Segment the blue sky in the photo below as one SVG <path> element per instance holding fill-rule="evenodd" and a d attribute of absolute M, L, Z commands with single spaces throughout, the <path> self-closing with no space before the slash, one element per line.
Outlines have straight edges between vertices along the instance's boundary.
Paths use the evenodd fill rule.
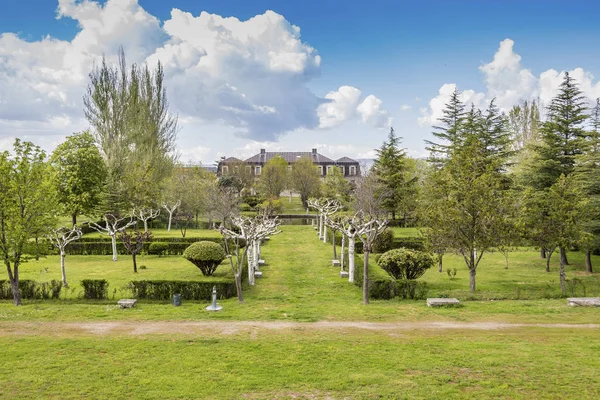
<path fill-rule="evenodd" d="M 465 92 L 464 99 L 482 107 L 491 97 L 499 97 L 504 108 L 525 98 L 540 97 L 544 102 L 550 98 L 562 71 L 574 71 L 590 100 L 600 95 L 596 75 L 600 75 L 600 58 L 598 54 L 600 2 L 586 1 L 382 1 L 322 1 L 144 0 L 77 1 L 71 0 L 26 0 L 4 4 L 0 19 L 0 33 L 17 33 L 17 39 L 0 38 L 0 146 L 5 147 L 16 135 L 32 139 L 50 150 L 71 130 L 86 128 L 81 118 L 80 95 L 87 84 L 84 73 L 103 52 L 110 56 L 119 42 L 139 62 L 182 56 L 180 52 L 156 51 L 171 43 L 195 46 L 194 63 L 224 44 L 197 38 L 209 37 L 213 25 L 197 20 L 196 31 L 182 29 L 186 16 L 171 17 L 174 8 L 198 17 L 202 11 L 219 16 L 237 18 L 242 25 L 225 27 L 235 34 L 250 17 L 263 16 L 250 31 L 257 32 L 263 24 L 269 35 L 253 37 L 251 46 L 243 40 L 235 42 L 236 63 L 243 63 L 249 53 L 253 61 L 247 65 L 231 63 L 230 54 L 222 53 L 202 71 L 195 64 L 184 67 L 180 58 L 167 82 L 174 110 L 181 116 L 180 146 L 183 158 L 208 163 L 223 155 L 247 155 L 261 147 L 283 150 L 300 150 L 317 146 L 333 156 L 368 157 L 384 138 L 391 122 L 413 156 L 424 156 L 423 143 L 452 83 Z M 300 36 L 281 43 L 278 38 L 291 34 L 288 23 L 300 27 Z M 318 105 L 328 93 L 340 91 L 338 96 L 328 96 L 333 105 L 327 110 Z M 29 105 L 44 109 L 37 113 L 15 110 Z M 111 27 L 111 13 L 123 15 L 120 23 Z M 283 17 L 283 22 L 265 14 L 268 9 Z M 37 55 L 43 46 L 50 49 L 47 57 Z M 281 55 L 275 66 L 269 52 Z M 309 57 L 307 64 L 296 64 L 299 57 Z M 31 54 L 31 59 L 13 54 L 18 51 Z M 272 64 L 263 71 L 255 63 Z M 56 41 L 52 43 L 41 42 L 48 35 Z M 90 3 L 98 3 L 93 12 L 88 12 Z M 223 93 L 224 88 L 233 88 L 236 93 Z M 59 5 L 64 17 L 56 19 Z M 199 90 L 208 89 L 198 100 Z M 360 91 L 340 90 L 347 86 Z M 16 90 L 24 86 L 32 90 Z M 234 108 L 235 115 L 226 114 Z"/>

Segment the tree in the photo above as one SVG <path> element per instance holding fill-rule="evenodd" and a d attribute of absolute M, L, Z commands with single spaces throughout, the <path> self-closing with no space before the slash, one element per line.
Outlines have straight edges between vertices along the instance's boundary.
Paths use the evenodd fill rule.
<path fill-rule="evenodd" d="M 112 246 L 112 260 L 117 262 L 117 235 L 138 222 L 131 217 L 129 217 L 129 221 L 126 221 L 128 217 L 120 217 L 114 214 L 105 214 L 104 216 L 105 226 L 102 226 L 94 222 L 90 222 L 91 227 L 98 232 L 111 238 Z"/>
<path fill-rule="evenodd" d="M 402 248 L 403 249 L 393 249 L 383 253 L 377 262 L 380 267 L 396 280 L 400 279 L 405 280 L 415 280 L 419 278 L 425 273 L 427 269 L 431 268 L 435 262 L 434 258 L 431 254 Z"/>
<path fill-rule="evenodd" d="M 90 79 L 84 99 L 84 107 L 85 115 L 92 128 L 95 140 L 106 162 L 108 171 L 106 209 L 113 213 L 127 208 L 147 206 L 143 201 L 156 199 L 162 180 L 170 175 L 175 159 L 175 143 L 177 132 L 177 118 L 169 113 L 166 89 L 163 84 L 164 74 L 160 61 L 152 72 L 147 65 L 143 67 L 134 64 L 128 69 L 125 59 L 124 51 L 120 50 L 118 67 L 108 66 L 105 59 L 90 74 Z"/>
<path fill-rule="evenodd" d="M 352 189 L 350 182 L 345 178 L 341 169 L 335 166 L 326 176 L 324 182 L 321 187 L 322 187 L 321 194 L 327 198 L 334 198 L 347 205 L 350 201 L 350 197 Z"/>
<path fill-rule="evenodd" d="M 125 248 L 132 256 L 133 265 L 134 273 L 138 273 L 137 269 L 136 256 L 140 253 L 143 248 L 144 243 L 152 239 L 152 232 L 144 232 L 136 231 L 132 233 L 128 233 L 125 229 L 120 232 L 120 238 Z"/>
<path fill-rule="evenodd" d="M 55 180 L 58 193 L 58 200 L 63 209 L 62 211 L 72 217 L 72 224 L 76 225 L 78 215 L 88 215 L 93 213 L 100 204 L 103 193 L 105 180 L 107 176 L 106 165 L 98 149 L 95 145 L 93 136 L 86 131 L 70 136 L 53 151 L 50 161 L 55 171 Z"/>
<path fill-rule="evenodd" d="M 72 229 L 69 229 L 65 227 L 61 227 L 53 230 L 51 234 L 47 235 L 51 243 L 59 250 L 60 256 L 61 272 L 62 278 L 62 282 L 65 287 L 68 287 L 68 283 L 66 278 L 65 261 L 66 254 L 65 249 L 67 245 L 73 241 L 78 240 L 82 235 L 81 229 L 74 225 Z"/>
<path fill-rule="evenodd" d="M 398 209 L 408 186 L 416 184 L 416 179 L 405 181 L 407 166 L 405 150 L 400 147 L 401 138 L 396 136 L 393 128 L 390 128 L 390 132 L 387 139 L 379 149 L 376 150 L 377 155 L 372 170 L 381 185 L 379 195 L 387 212 L 391 213 L 394 220 Z"/>
<path fill-rule="evenodd" d="M 521 103 L 513 106 L 508 115 L 508 123 L 511 140 L 511 150 L 516 151 L 525 150 L 529 145 L 537 142 L 539 136 L 540 116 L 539 102 L 535 100 L 531 101 L 526 100 Z"/>
<path fill-rule="evenodd" d="M 498 167 L 485 157 L 486 152 L 482 142 L 474 135 L 468 135 L 463 145 L 455 151 L 445 167 L 430 174 L 428 198 L 438 220 L 434 228 L 444 236 L 448 246 L 462 255 L 470 273 L 470 288 L 473 293 L 476 289 L 475 279 L 477 267 L 485 251 L 496 244 L 495 228 L 502 218 L 500 203 L 505 194 L 503 179 L 498 172 Z"/>
<path fill-rule="evenodd" d="M 16 138 L 14 145 L 14 155 L 7 152 L 0 153 L 0 253 L 6 267 L 15 305 L 21 305 L 21 294 L 19 288 L 19 268 L 25 260 L 25 249 L 28 242 L 41 233 L 48 232 L 55 226 L 56 201 L 50 168 L 45 161 L 46 155 L 42 149 L 29 142 L 23 142 Z"/>
<path fill-rule="evenodd" d="M 144 228 L 144 232 L 148 233 L 148 221 L 157 218 L 160 214 L 160 209 L 146 208 L 137 208 L 139 209 L 134 209 L 132 213 L 134 217 L 143 222 Z"/>
<path fill-rule="evenodd" d="M 434 165 L 438 167 L 444 164 L 451 154 L 456 146 L 460 145 L 461 139 L 461 127 L 465 114 L 464 105 L 460 99 L 460 92 L 456 88 L 444 109 L 442 118 L 439 119 L 438 125 L 434 126 L 434 130 L 433 134 L 436 138 L 436 142 L 427 140 L 425 141 L 427 146 L 426 148 L 430 153 L 429 161 Z"/>
<path fill-rule="evenodd" d="M 292 164 L 291 177 L 291 185 L 294 190 L 300 194 L 301 200 L 304 208 L 308 208 L 308 200 L 309 198 L 317 195 L 319 191 L 321 180 L 317 168 L 309 157 L 302 157 Z"/>
<path fill-rule="evenodd" d="M 226 256 L 225 252 L 222 246 L 217 243 L 206 241 L 200 241 L 191 244 L 190 246 L 186 248 L 183 254 L 183 257 L 192 263 L 198 268 L 199 268 L 204 276 L 212 276 L 216 269 L 225 258 Z"/>
<path fill-rule="evenodd" d="M 543 189 L 548 188 L 555 184 L 561 175 L 567 177 L 574 172 L 576 159 L 584 153 L 588 144 L 587 138 L 588 134 L 585 130 L 583 125 L 588 117 L 586 113 L 585 98 L 574 79 L 566 72 L 556 97 L 552 99 L 551 103 L 548 109 L 548 119 L 542 125 L 540 131 L 541 143 L 534 148 L 536 154 L 534 164 L 530 173 L 529 184 L 536 189 Z"/>
<path fill-rule="evenodd" d="M 279 198 L 280 194 L 288 185 L 288 174 L 287 163 L 283 157 L 277 155 L 268 161 L 263 167 L 259 182 L 259 186 L 262 192 L 269 198 Z"/>
<path fill-rule="evenodd" d="M 206 199 L 206 206 L 210 219 L 216 219 L 226 226 L 229 226 L 231 219 L 239 214 L 239 205 L 240 199 L 236 191 L 231 188 L 224 187 L 220 187 L 214 182 L 211 184 L 207 184 Z"/>

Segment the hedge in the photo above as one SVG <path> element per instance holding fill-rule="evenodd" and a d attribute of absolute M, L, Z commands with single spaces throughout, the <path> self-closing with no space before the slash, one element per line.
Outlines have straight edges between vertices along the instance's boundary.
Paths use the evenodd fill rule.
<path fill-rule="evenodd" d="M 103 279 L 99 279 L 95 280 L 91 279 L 81 280 L 81 284 L 84 289 L 84 298 L 89 299 L 100 300 L 108 298 L 108 288 L 109 284 L 107 280 Z"/>
<path fill-rule="evenodd" d="M 112 255 L 112 244 L 110 238 L 86 238 L 86 239 L 73 242 L 68 245 L 65 250 L 68 255 Z M 182 255 L 185 250 L 191 243 L 199 241 L 209 241 L 223 245 L 223 238 L 196 238 L 192 241 L 182 241 L 174 242 L 161 239 L 157 241 L 167 243 L 167 248 L 165 254 L 172 255 Z M 121 255 L 126 255 L 130 254 L 125 248 L 121 241 L 117 241 L 117 253 Z M 151 244 L 156 242 L 146 242 L 143 246 L 142 252 L 149 254 Z"/>
<path fill-rule="evenodd" d="M 394 238 L 393 242 L 392 242 L 390 247 L 385 251 L 393 249 L 404 248 L 414 250 L 425 251 L 425 246 L 424 239 L 419 237 L 403 237 L 401 238 Z M 357 238 L 355 244 L 355 249 L 356 253 L 362 254 L 363 250 L 363 246 L 362 242 Z M 336 244 L 341 246 L 341 236 L 336 234 Z M 346 239 L 346 246 L 348 245 L 348 241 Z M 330 237 L 328 237 L 328 242 L 330 242 Z"/>
<path fill-rule="evenodd" d="M 226 282 L 220 281 L 180 281 L 158 280 L 141 280 L 139 281 L 133 281 L 129 282 L 128 287 L 131 291 L 134 298 L 138 299 L 157 300 L 171 300 L 173 294 L 181 294 L 183 299 L 188 300 L 211 300 L 213 287 L 216 286 L 217 294 L 219 299 L 224 299 L 237 296 L 235 281 Z"/>
<path fill-rule="evenodd" d="M 61 281 L 53 280 L 50 282 L 38 282 L 31 280 L 19 280 L 19 289 L 21 293 L 21 297 L 24 299 L 59 299 L 63 285 Z M 0 299 L 8 300 L 9 299 L 13 300 L 13 296 L 10 281 L 6 280 L 0 280 Z"/>

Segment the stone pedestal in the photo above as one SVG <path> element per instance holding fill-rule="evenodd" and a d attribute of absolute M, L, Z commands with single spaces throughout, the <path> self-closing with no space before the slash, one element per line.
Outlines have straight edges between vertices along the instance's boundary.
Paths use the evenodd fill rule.
<path fill-rule="evenodd" d="M 585 298 L 569 298 L 567 299 L 569 307 L 570 306 L 574 306 L 595 307 L 600 307 L 600 297 L 587 297 Z"/>
<path fill-rule="evenodd" d="M 460 303 L 458 299 L 454 298 L 428 298 L 427 301 L 427 306 L 429 307 L 450 306 L 455 306 L 460 305 Z"/>
<path fill-rule="evenodd" d="M 341 271 L 340 273 L 340 277 L 343 278 L 347 279 L 349 277 L 349 273 L 346 271 Z"/>
<path fill-rule="evenodd" d="M 118 301 L 118 306 L 121 308 L 134 308 L 137 301 L 137 299 L 122 299 Z"/>
<path fill-rule="evenodd" d="M 254 275 L 256 279 L 257 278 L 261 278 L 263 273 L 261 272 L 263 271 L 255 271 Z"/>
<path fill-rule="evenodd" d="M 338 267 L 342 266 L 341 265 L 339 260 L 332 260 L 332 265 Z"/>

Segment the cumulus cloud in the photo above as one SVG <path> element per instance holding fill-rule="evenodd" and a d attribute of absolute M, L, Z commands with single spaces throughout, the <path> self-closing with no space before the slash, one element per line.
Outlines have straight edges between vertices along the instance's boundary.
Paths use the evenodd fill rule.
<path fill-rule="evenodd" d="M 546 70 L 536 77 L 531 71 L 523 66 L 521 62 L 521 56 L 514 51 L 514 41 L 507 38 L 501 42 L 498 49 L 494 55 L 493 60 L 480 66 L 479 70 L 483 73 L 486 89 L 485 93 L 465 89 L 461 94 L 461 100 L 467 104 L 473 103 L 478 107 L 482 107 L 492 99 L 496 98 L 496 103 L 502 110 L 507 111 L 514 105 L 523 100 L 538 99 L 546 106 L 555 95 L 564 77 L 565 71 L 560 72 L 553 69 Z M 455 83 L 443 85 L 439 90 L 438 95 L 429 101 L 428 107 L 421 108 L 421 117 L 417 120 L 421 126 L 432 125 L 442 116 L 444 107 L 452 93 L 456 88 Z M 600 94 L 600 82 L 594 82 L 594 76 L 581 68 L 576 68 L 568 72 L 578 83 L 591 105 Z"/>
<path fill-rule="evenodd" d="M 164 65 L 165 77 L 172 109 L 182 117 L 193 117 L 209 123 L 217 122 L 235 128 L 240 136 L 263 141 L 273 141 L 286 132 L 303 128 L 310 129 L 331 127 L 359 117 L 367 124 L 378 125 L 386 113 L 379 102 L 372 100 L 359 110 L 359 99 L 345 97 L 361 91 L 346 85 L 337 90 L 340 94 L 320 98 L 308 89 L 307 83 L 320 73 L 321 58 L 316 49 L 301 40 L 300 28 L 291 24 L 282 16 L 271 10 L 244 21 L 232 17 L 225 18 L 204 12 L 197 16 L 178 9 L 172 9 L 170 18 L 162 22 L 140 6 L 137 0 L 108 0 L 104 3 L 90 0 L 58 0 L 56 18 L 70 18 L 77 22 L 79 30 L 71 41 L 58 40 L 48 36 L 42 40 L 29 42 L 12 33 L 0 33 L 0 121 L 26 121 L 37 130 L 50 129 L 55 119 L 77 121 L 82 118 L 82 99 L 90 70 L 105 54 L 109 62 L 114 62 L 120 45 L 124 47 L 128 62 L 155 64 L 159 59 Z M 351 103 L 354 109 L 346 109 Z"/>
<path fill-rule="evenodd" d="M 338 126 L 347 121 L 359 116 L 364 123 L 377 128 L 383 127 L 389 125 L 390 119 L 388 111 L 382 108 L 382 101 L 373 95 L 369 95 L 361 101 L 362 92 L 357 88 L 349 86 L 342 86 L 336 91 L 331 91 L 325 96 L 326 102 L 318 106 L 319 128 L 332 128 Z"/>
<path fill-rule="evenodd" d="M 412 106 L 411 105 L 403 104 L 402 106 L 401 104 L 400 110 L 404 112 L 410 111 L 412 108 Z"/>

